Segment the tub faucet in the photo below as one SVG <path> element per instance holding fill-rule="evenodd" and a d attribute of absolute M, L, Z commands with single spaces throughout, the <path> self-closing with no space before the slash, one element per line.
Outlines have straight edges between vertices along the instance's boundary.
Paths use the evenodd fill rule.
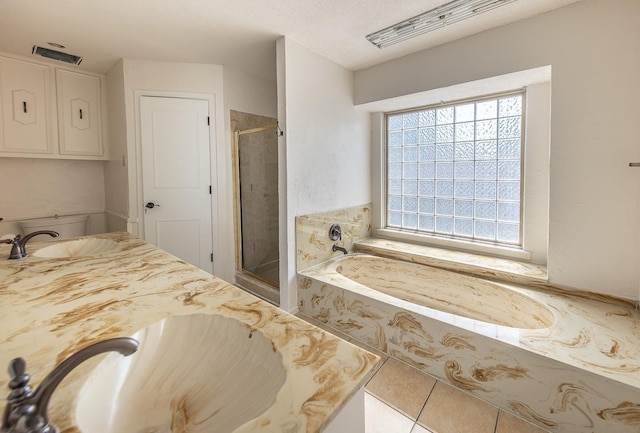
<path fill-rule="evenodd" d="M 33 232 L 24 236 L 20 235 L 21 234 L 16 235 L 14 239 L 3 239 L 0 243 L 12 244 L 12 248 L 8 259 L 18 259 L 25 258 L 27 255 L 25 247 L 28 241 L 35 236 L 43 234 L 47 234 L 53 237 L 58 237 L 59 233 L 54 231 L 46 230 L 39 231 Z"/>
<path fill-rule="evenodd" d="M 31 376 L 25 373 L 26 363 L 23 358 L 14 358 L 9 365 L 9 371 L 11 379 L 8 385 L 11 390 L 4 413 L 0 433 L 58 433 L 57 428 L 49 422 L 47 411 L 49 401 L 54 391 L 59 384 L 73 369 L 86 360 L 94 356 L 105 352 L 116 351 L 126 356 L 136 352 L 139 343 L 133 338 L 114 338 L 93 344 L 77 352 L 66 359 L 45 377 L 36 390 L 32 392 L 31 387 L 27 384 Z"/>
<path fill-rule="evenodd" d="M 332 250 L 333 252 L 338 251 L 342 251 L 345 255 L 349 253 L 348 252 L 344 247 L 337 246 L 339 245 L 337 243 L 333 245 Z"/>

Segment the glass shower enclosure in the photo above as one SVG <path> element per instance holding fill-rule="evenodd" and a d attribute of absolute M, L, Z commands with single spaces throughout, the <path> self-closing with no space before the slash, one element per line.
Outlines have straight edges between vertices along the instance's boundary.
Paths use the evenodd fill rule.
<path fill-rule="evenodd" d="M 268 285 L 275 289 L 279 289 L 279 213 L 278 190 L 278 125 L 274 124 L 269 126 L 235 131 L 234 136 L 235 201 L 236 213 L 236 263 L 237 271 L 251 278 Z"/>

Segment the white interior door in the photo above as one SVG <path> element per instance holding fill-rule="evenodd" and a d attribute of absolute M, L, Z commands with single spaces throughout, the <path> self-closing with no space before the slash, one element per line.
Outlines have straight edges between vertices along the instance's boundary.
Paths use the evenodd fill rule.
<path fill-rule="evenodd" d="M 144 216 L 144 232 L 145 240 L 185 261 L 211 273 L 212 269 L 212 220 L 211 171 L 209 137 L 209 108 L 207 100 L 155 97 L 140 97 Z"/>

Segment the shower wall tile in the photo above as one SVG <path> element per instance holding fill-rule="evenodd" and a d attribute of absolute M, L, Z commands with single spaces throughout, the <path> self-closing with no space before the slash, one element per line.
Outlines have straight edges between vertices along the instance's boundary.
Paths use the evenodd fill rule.
<path fill-rule="evenodd" d="M 336 243 L 340 246 L 352 251 L 354 243 L 371 235 L 371 204 L 327 212 L 296 217 L 297 270 L 299 271 L 320 263 L 343 253 L 339 251 L 333 253 L 332 246 Z M 333 223 L 340 224 L 342 231 L 342 240 L 332 241 L 329 237 L 329 229 Z"/>
<path fill-rule="evenodd" d="M 277 119 L 258 115 L 230 110 L 230 118 L 231 130 L 233 131 L 250 129 L 263 127 L 275 124 L 277 123 Z"/>

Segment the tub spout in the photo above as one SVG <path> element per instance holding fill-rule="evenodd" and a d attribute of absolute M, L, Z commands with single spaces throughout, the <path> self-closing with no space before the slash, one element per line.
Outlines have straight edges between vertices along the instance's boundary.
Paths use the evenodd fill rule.
<path fill-rule="evenodd" d="M 49 422 L 47 411 L 49 401 L 54 391 L 59 384 L 73 369 L 86 360 L 96 355 L 107 352 L 116 351 L 126 356 L 136 352 L 139 343 L 131 338 L 115 338 L 96 343 L 77 352 L 66 359 L 49 373 L 33 393 L 28 383 L 30 377 L 26 372 L 26 362 L 21 358 L 13 359 L 9 365 L 9 372 L 12 378 L 9 384 L 11 390 L 5 410 L 0 429 L 0 433 L 58 433 L 58 429 Z"/>
<path fill-rule="evenodd" d="M 47 234 L 53 237 L 58 237 L 59 233 L 54 231 L 46 230 L 39 231 L 33 232 L 24 236 L 20 235 L 16 235 L 15 239 L 8 239 L 0 241 L 4 243 L 12 244 L 12 248 L 9 257 L 11 260 L 15 259 L 19 259 L 23 258 L 27 256 L 26 249 L 26 244 L 29 240 L 35 236 L 43 234 Z"/>
<path fill-rule="evenodd" d="M 345 248 L 338 246 L 337 242 L 336 244 L 333 245 L 332 250 L 333 252 L 338 251 L 342 251 L 345 255 L 349 253 L 348 252 Z"/>

